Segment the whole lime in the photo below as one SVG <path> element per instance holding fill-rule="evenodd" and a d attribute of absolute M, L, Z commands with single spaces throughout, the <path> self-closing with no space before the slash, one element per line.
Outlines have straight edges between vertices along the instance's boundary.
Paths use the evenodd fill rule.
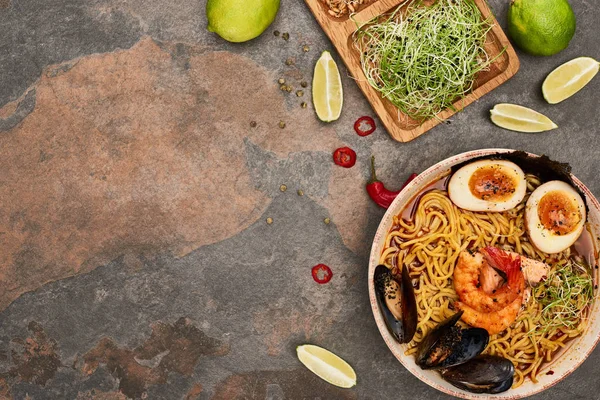
<path fill-rule="evenodd" d="M 274 21 L 280 5 L 280 0 L 208 0 L 206 7 L 206 13 L 208 21 L 208 30 L 216 33 L 224 39 L 233 42 L 244 42 L 252 39 L 258 36 Z"/>
<path fill-rule="evenodd" d="M 508 13 L 508 33 L 511 38 L 522 50 L 533 55 L 544 56 L 556 54 L 567 47 L 575 32 L 576 24 L 576 19 L 568 0 L 512 0 Z"/>

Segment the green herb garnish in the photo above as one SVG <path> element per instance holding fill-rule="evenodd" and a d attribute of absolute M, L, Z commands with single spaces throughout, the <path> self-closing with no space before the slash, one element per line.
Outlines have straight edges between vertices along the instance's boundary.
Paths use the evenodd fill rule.
<path fill-rule="evenodd" d="M 404 113 L 417 121 L 422 121 L 436 115 L 472 90 L 477 73 L 488 68 L 493 61 L 484 49 L 487 34 L 492 27 L 490 20 L 484 20 L 473 0 L 437 0 L 432 6 L 425 5 L 422 0 L 413 0 L 404 13 L 400 10 L 406 2 L 399 6 L 386 21 L 370 21 L 359 28 L 354 35 L 355 44 L 360 52 L 362 67 L 369 84 Z"/>
<path fill-rule="evenodd" d="M 541 317 L 545 331 L 555 328 L 562 327 L 573 329 L 579 325 L 593 299 L 593 280 L 586 266 L 572 259 L 565 266 L 556 266 L 544 283 L 535 288 L 533 294 L 535 298 L 542 306 Z"/>

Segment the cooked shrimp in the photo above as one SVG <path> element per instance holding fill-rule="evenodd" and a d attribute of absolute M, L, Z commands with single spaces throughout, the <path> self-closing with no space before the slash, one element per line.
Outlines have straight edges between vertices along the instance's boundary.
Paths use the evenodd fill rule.
<path fill-rule="evenodd" d="M 463 314 L 461 318 L 464 322 L 472 326 L 482 328 L 487 330 L 490 336 L 501 332 L 507 329 L 515 320 L 520 310 L 523 298 L 523 294 L 521 294 L 511 303 L 506 307 L 500 310 L 492 312 L 484 312 L 478 311 L 459 301 L 453 303 L 458 310 L 464 310 Z"/>
<path fill-rule="evenodd" d="M 519 256 L 513 257 L 502 250 L 492 247 L 487 247 L 473 255 L 465 251 L 461 252 L 453 276 L 455 289 L 462 302 L 475 310 L 488 313 L 500 310 L 506 307 L 524 292 L 525 284 L 524 278 L 520 268 L 521 261 Z M 490 281 L 490 275 L 485 269 L 491 267 L 497 269 L 505 273 L 507 277 L 507 284 L 501 287 L 493 289 L 491 293 L 486 292 L 480 280 L 483 271 L 485 280 Z"/>

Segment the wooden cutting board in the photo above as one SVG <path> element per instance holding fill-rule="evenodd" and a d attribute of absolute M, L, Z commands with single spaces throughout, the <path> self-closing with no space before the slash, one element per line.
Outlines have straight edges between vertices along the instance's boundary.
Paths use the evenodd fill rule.
<path fill-rule="evenodd" d="M 368 83 L 362 69 L 358 50 L 354 47 L 352 35 L 357 27 L 356 21 L 365 22 L 394 10 L 406 0 L 376 0 L 360 7 L 354 15 L 352 20 L 346 15 L 339 18 L 330 15 L 329 10 L 324 0 L 305 0 L 311 11 L 337 50 L 348 70 L 359 86 L 391 136 L 396 140 L 402 142 L 409 142 L 450 117 L 457 112 L 508 80 L 518 71 L 520 63 L 514 49 L 488 7 L 485 0 L 473 0 L 481 12 L 483 19 L 489 18 L 494 24 L 488 35 L 485 47 L 488 54 L 493 58 L 506 49 L 494 62 L 488 71 L 483 71 L 477 76 L 474 89 L 471 93 L 454 103 L 454 109 L 448 108 L 440 112 L 437 116 L 420 123 L 412 119 L 398 110 L 392 103 L 385 99 L 374 89 Z"/>

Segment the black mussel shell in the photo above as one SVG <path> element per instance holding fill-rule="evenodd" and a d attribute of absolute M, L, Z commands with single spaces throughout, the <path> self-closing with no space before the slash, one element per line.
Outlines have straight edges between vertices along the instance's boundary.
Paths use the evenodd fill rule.
<path fill-rule="evenodd" d="M 392 275 L 388 268 L 382 265 L 378 265 L 375 270 L 374 277 L 374 282 L 377 301 L 387 327 L 390 332 L 400 344 L 404 342 L 404 327 L 402 322 L 401 301 L 401 296 L 400 285 L 394 280 Z"/>
<path fill-rule="evenodd" d="M 448 382 L 461 389 L 475 393 L 501 393 L 511 388 L 515 371 L 513 363 L 509 360 L 503 357 L 487 355 L 480 355 L 465 363 L 443 371 L 441 375 Z"/>
<path fill-rule="evenodd" d="M 504 392 L 508 390 L 512 387 L 513 383 L 513 377 L 510 377 L 509 379 L 498 384 L 488 385 L 478 385 L 472 384 L 465 382 L 449 382 L 456 387 L 460 389 L 474 393 L 479 393 L 496 394 Z"/>
<path fill-rule="evenodd" d="M 496 386 L 491 387 L 485 392 L 483 393 L 495 394 L 504 392 L 508 390 L 512 387 L 514 378 L 512 375 L 509 379 L 501 383 Z"/>
<path fill-rule="evenodd" d="M 442 322 L 425 336 L 418 347 L 416 355 L 416 363 L 422 367 L 430 363 L 426 361 L 429 357 L 434 347 L 439 341 L 441 336 L 452 328 L 460 318 L 462 315 L 463 311 L 459 311 L 459 312 L 450 317 L 446 320 Z"/>
<path fill-rule="evenodd" d="M 418 321 L 418 313 L 416 299 L 414 292 L 414 288 L 407 267 L 403 267 L 402 272 L 402 313 L 405 335 L 405 343 L 411 342 L 416 332 Z"/>
<path fill-rule="evenodd" d="M 379 307 L 381 310 L 387 327 L 397 341 L 401 343 L 407 343 L 411 341 L 416 331 L 417 319 L 418 319 L 416 303 L 413 287 L 407 272 L 402 274 L 402 282 L 398 281 L 386 266 L 380 265 L 375 268 L 374 280 L 376 295 Z"/>
<path fill-rule="evenodd" d="M 416 363 L 423 369 L 438 369 L 447 368 L 464 363 L 472 359 L 481 353 L 487 346 L 489 339 L 489 334 L 485 329 L 477 328 L 462 329 L 455 325 L 462 314 L 462 310 L 445 321 L 441 323 L 428 334 L 419 345 L 416 357 Z"/>

